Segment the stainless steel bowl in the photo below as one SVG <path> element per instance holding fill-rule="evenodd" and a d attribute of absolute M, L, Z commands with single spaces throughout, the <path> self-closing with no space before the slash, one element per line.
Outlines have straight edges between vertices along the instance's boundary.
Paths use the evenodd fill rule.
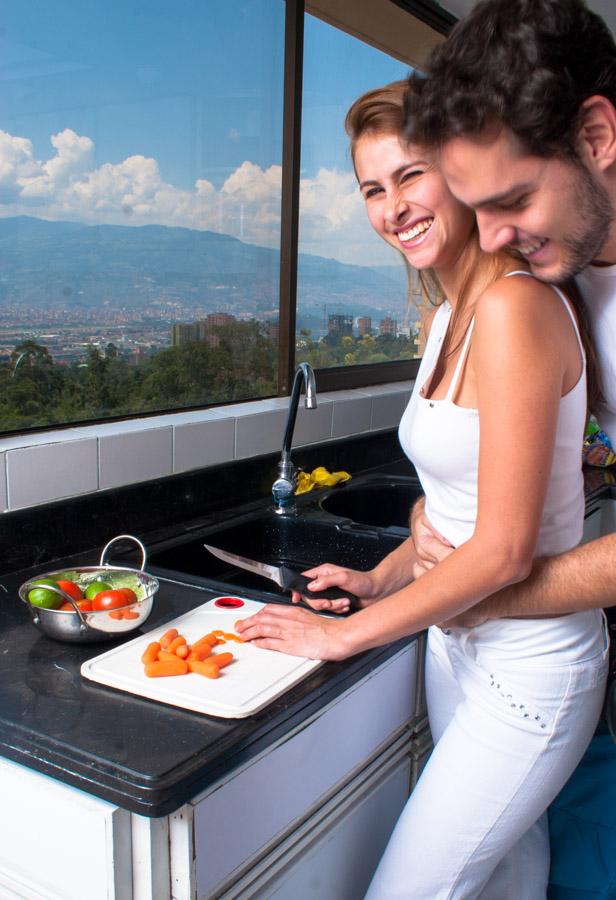
<path fill-rule="evenodd" d="M 86 643 L 110 640 L 135 630 L 145 622 L 151 613 L 155 594 L 159 586 L 158 579 L 143 571 L 146 560 L 146 549 L 140 540 L 131 535 L 119 535 L 107 543 L 102 551 L 99 566 L 74 567 L 69 570 L 79 576 L 81 583 L 86 585 L 94 581 L 103 581 L 114 573 L 129 573 L 135 575 L 145 592 L 144 598 L 113 610 L 91 611 L 82 611 L 73 599 L 60 588 L 52 585 L 45 585 L 45 589 L 58 594 L 72 605 L 74 611 L 42 608 L 32 605 L 28 599 L 29 592 L 40 585 L 34 584 L 40 577 L 54 580 L 69 572 L 66 568 L 36 575 L 20 586 L 19 597 L 26 604 L 34 624 L 48 637 L 65 642 Z M 134 541 L 142 550 L 142 561 L 140 569 L 109 565 L 105 561 L 105 554 L 115 542 L 126 539 Z M 131 618 L 122 618 L 117 614 L 132 613 Z"/>

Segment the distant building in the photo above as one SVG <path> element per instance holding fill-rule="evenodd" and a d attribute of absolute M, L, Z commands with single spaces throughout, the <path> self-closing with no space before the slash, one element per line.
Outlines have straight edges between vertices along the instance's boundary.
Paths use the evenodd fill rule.
<path fill-rule="evenodd" d="M 357 321 L 357 325 L 359 336 L 362 337 L 366 335 L 370 335 L 372 330 L 372 320 L 370 316 L 364 316 L 362 317 L 358 317 Z"/>
<path fill-rule="evenodd" d="M 397 321 L 389 317 L 386 317 L 379 322 L 379 332 L 381 335 L 390 334 L 395 337 L 398 332 L 398 325 Z"/>
<path fill-rule="evenodd" d="M 219 336 L 214 331 L 219 328 L 236 322 L 236 317 L 227 313 L 217 312 L 209 315 L 195 323 L 185 323 L 172 325 L 172 346 L 178 346 L 193 341 L 205 342 L 212 347 L 217 347 L 220 342 Z"/>
<path fill-rule="evenodd" d="M 340 337 L 348 336 L 352 336 L 353 332 L 353 317 L 348 315 L 328 315 L 328 334 Z"/>
<path fill-rule="evenodd" d="M 198 328 L 197 324 L 191 323 L 181 323 L 172 325 L 172 346 L 179 346 L 187 343 L 196 341 L 199 339 Z"/>

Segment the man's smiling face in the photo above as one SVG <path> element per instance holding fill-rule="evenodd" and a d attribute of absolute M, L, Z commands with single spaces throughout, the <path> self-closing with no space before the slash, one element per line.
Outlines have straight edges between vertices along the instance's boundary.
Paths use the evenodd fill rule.
<path fill-rule="evenodd" d="M 527 261 L 534 275 L 545 281 L 559 282 L 578 272 L 598 256 L 607 237 L 615 213 L 607 191 L 582 164 L 558 157 L 539 157 L 530 154 L 512 132 L 504 128 L 486 130 L 479 136 L 453 138 L 445 144 L 440 153 L 441 169 L 454 195 L 476 212 L 482 248 L 490 253 L 507 247 L 520 253 Z"/>

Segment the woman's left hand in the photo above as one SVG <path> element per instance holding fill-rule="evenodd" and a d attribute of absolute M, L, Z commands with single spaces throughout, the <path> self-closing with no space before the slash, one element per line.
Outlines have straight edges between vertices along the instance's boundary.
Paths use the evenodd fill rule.
<path fill-rule="evenodd" d="M 294 655 L 323 660 L 342 660 L 345 655 L 341 638 L 345 622 L 327 618 L 301 608 L 274 604 L 270 604 L 254 615 L 238 622 L 235 628 L 242 638 L 261 648 L 274 650 Z"/>

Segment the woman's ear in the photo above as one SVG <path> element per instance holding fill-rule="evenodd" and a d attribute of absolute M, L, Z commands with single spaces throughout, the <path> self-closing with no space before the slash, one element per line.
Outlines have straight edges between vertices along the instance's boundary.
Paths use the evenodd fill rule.
<path fill-rule="evenodd" d="M 581 107 L 581 114 L 578 138 L 578 149 L 582 158 L 590 169 L 594 169 L 598 172 L 604 172 L 616 163 L 616 109 L 609 99 L 601 95 L 593 95 L 585 100 Z"/>

